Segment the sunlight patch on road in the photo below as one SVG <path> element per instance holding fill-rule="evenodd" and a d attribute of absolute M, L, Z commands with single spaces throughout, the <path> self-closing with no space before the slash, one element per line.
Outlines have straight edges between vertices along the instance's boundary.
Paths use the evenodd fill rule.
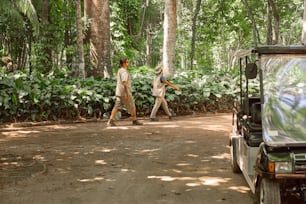
<path fill-rule="evenodd" d="M 41 155 L 36 155 L 32 157 L 34 158 L 32 159 L 43 161 L 47 161 L 45 157 Z"/>
<path fill-rule="evenodd" d="M 193 187 L 201 186 L 201 183 L 199 182 L 195 182 L 193 183 L 187 183 L 186 186 Z"/>
<path fill-rule="evenodd" d="M 199 155 L 191 154 L 187 154 L 186 156 L 195 158 L 199 157 Z"/>
<path fill-rule="evenodd" d="M 208 186 L 218 186 L 222 184 L 222 183 L 226 183 L 230 181 L 232 179 L 228 178 L 214 177 L 200 177 L 199 179 L 201 183 L 202 184 Z"/>
<path fill-rule="evenodd" d="M 162 181 L 176 181 L 174 180 L 183 181 L 188 181 L 196 179 L 192 177 L 180 177 L 164 176 L 149 176 L 146 178 L 153 179 L 160 179 Z"/>
<path fill-rule="evenodd" d="M 137 150 L 142 153 L 150 153 L 155 152 L 161 150 L 158 148 L 154 149 L 150 149 L 140 150 Z"/>
<path fill-rule="evenodd" d="M 230 159 L 230 154 L 228 153 L 223 153 L 223 154 L 212 156 L 212 158 L 217 159 Z"/>
<path fill-rule="evenodd" d="M 183 171 L 176 169 L 171 170 L 176 173 L 182 173 Z"/>
<path fill-rule="evenodd" d="M 113 151 L 118 150 L 115 148 L 108 148 L 103 147 L 99 148 L 95 148 L 94 150 L 99 152 L 108 153 L 112 152 Z"/>
<path fill-rule="evenodd" d="M 58 171 L 56 172 L 59 172 L 61 174 L 66 174 L 70 173 L 70 170 L 68 169 L 60 168 L 55 169 Z"/>
<path fill-rule="evenodd" d="M 121 172 L 137 172 L 135 170 L 127 169 L 121 169 Z"/>
<path fill-rule="evenodd" d="M 180 163 L 176 164 L 176 166 L 191 166 L 191 164 L 189 163 Z"/>
<path fill-rule="evenodd" d="M 42 126 L 35 129 L 39 129 L 37 130 L 24 130 L 26 129 L 30 129 L 30 126 L 35 126 L 36 123 L 29 123 L 27 127 L 26 124 L 28 123 L 16 123 L 17 124 L 10 125 L 2 129 L 1 135 L 5 136 L 6 138 L 0 140 L 0 142 L 5 141 L 7 141 L 13 138 L 18 138 L 33 137 L 34 134 L 38 133 L 51 131 L 53 132 L 57 130 L 61 130 L 63 129 L 65 130 L 70 129 L 74 129 L 77 127 L 73 126 L 59 125 L 55 125 L 51 124 L 51 126 Z M 26 125 L 25 126 L 22 126 L 22 124 Z M 44 124 L 43 122 L 40 124 Z M 21 127 L 17 127 L 20 126 L 21 124 Z"/>
<path fill-rule="evenodd" d="M 231 186 L 233 187 L 229 187 L 229 189 L 237 191 L 241 193 L 248 193 L 250 189 L 248 187 L 244 186 Z"/>
<path fill-rule="evenodd" d="M 195 144 L 197 142 L 193 140 L 189 140 L 184 142 L 187 144 Z"/>
<path fill-rule="evenodd" d="M 205 130 L 214 131 L 225 131 L 229 130 L 229 127 L 224 125 L 218 125 L 208 124 L 202 125 L 204 124 L 197 125 L 193 123 L 192 123 L 189 125 L 185 123 L 185 124 L 179 127 L 183 128 L 181 127 L 188 129 L 192 129 L 197 128 Z"/>
<path fill-rule="evenodd" d="M 167 124 L 169 125 L 161 125 L 161 127 L 166 128 L 179 128 L 180 126 L 172 124 Z"/>
<path fill-rule="evenodd" d="M 220 186 L 224 183 L 226 183 L 230 182 L 231 179 L 229 178 L 215 177 L 198 177 L 200 178 L 194 177 L 181 177 L 163 176 L 149 176 L 146 178 L 151 179 L 159 179 L 162 181 L 168 181 L 166 182 L 173 181 L 190 181 L 185 185 L 191 187 L 202 186 Z M 247 188 L 246 189 L 247 191 Z"/>
<path fill-rule="evenodd" d="M 6 137 L 8 138 L 4 139 L 1 140 L 6 141 L 12 138 L 23 138 L 28 137 L 26 136 L 34 133 L 38 133 L 41 131 L 37 131 L 31 130 L 32 131 L 17 130 L 19 131 L 9 132 L 1 132 L 3 133 L 0 133 Z"/>
<path fill-rule="evenodd" d="M 133 126 L 129 124 L 125 125 L 125 124 L 120 125 L 122 124 L 117 125 L 119 126 L 107 127 L 106 128 L 106 129 L 113 130 L 124 130 L 135 129 L 133 130 L 137 129 L 141 129 L 142 126 Z"/>
<path fill-rule="evenodd" d="M 97 165 L 106 165 L 108 163 L 103 160 L 96 160 L 95 163 Z"/>
<path fill-rule="evenodd" d="M 205 130 L 218 131 L 226 131 L 227 129 L 229 130 L 228 124 L 227 126 L 223 125 L 216 125 L 208 124 L 206 125 L 202 125 L 198 127 L 201 128 Z"/>
<path fill-rule="evenodd" d="M 106 129 L 114 129 L 123 130 L 127 130 L 130 128 L 127 126 L 115 126 L 111 127 L 107 127 Z"/>
<path fill-rule="evenodd" d="M 84 183 L 89 182 L 93 182 L 102 181 L 105 179 L 102 177 L 96 177 L 94 178 L 80 179 L 78 179 L 79 182 L 83 182 Z"/>

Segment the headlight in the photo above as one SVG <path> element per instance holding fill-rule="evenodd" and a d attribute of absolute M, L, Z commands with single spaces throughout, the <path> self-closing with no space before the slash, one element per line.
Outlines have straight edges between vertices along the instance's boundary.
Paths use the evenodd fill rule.
<path fill-rule="evenodd" d="M 290 162 L 275 162 L 275 173 L 292 173 L 292 163 Z"/>

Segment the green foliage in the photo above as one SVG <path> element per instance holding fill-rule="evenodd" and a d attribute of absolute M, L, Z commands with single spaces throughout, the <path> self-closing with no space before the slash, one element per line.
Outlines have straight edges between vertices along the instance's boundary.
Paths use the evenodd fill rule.
<path fill-rule="evenodd" d="M 115 84 L 113 79 L 105 80 L 107 79 L 96 80 L 89 78 L 85 81 L 78 79 L 58 78 L 51 74 L 49 75 L 37 74 L 34 76 L 29 76 L 21 72 L 15 73 L 16 74 L 10 73 L 6 74 L 2 73 L 0 85 L 1 89 L 0 94 L 0 115 L 2 122 L 6 121 L 43 120 L 71 119 L 82 115 L 91 117 L 101 115 L 101 112 L 109 111 L 112 105 L 112 101 L 110 96 L 114 96 Z"/>
<path fill-rule="evenodd" d="M 69 78 L 73 68 L 77 66 L 76 44 L 75 1 L 71 0 L 56 0 L 48 1 L 48 7 L 40 0 L 2 0 L 0 10 L 0 57 L 9 55 L 20 69 L 33 71 L 33 75 L 29 76 L 21 72 L 14 74 L 1 70 L 0 110 L 3 121 L 20 120 L 46 120 L 63 118 L 88 117 L 100 117 L 109 113 L 113 104 L 115 79 L 108 79 L 102 80 L 89 78 L 83 81 Z M 208 0 L 202 2 L 197 21 L 196 44 L 194 56 L 194 70 L 190 70 L 192 25 L 196 1 L 182 1 L 178 3 L 177 9 L 176 70 L 181 72 L 169 79 L 181 87 L 181 91 L 167 90 L 167 99 L 173 111 L 181 113 L 192 111 L 218 111 L 227 109 L 226 104 L 231 104 L 237 93 L 236 83 L 238 79 L 236 70 L 227 70 L 232 66 L 235 53 L 238 49 L 249 48 L 254 45 L 252 25 L 246 9 L 242 0 Z M 129 57 L 131 67 L 145 65 L 155 66 L 162 57 L 164 1 L 160 0 L 147 1 L 131 0 L 114 0 L 109 2 L 111 10 L 111 55 L 114 71 L 118 68 L 119 57 Z M 274 1 L 280 16 L 280 43 L 289 45 L 299 43 L 302 28 L 301 23 L 303 12 L 303 2 L 299 0 L 280 0 Z M 154 102 L 150 89 L 153 73 L 152 69 L 145 67 L 130 70 L 134 79 L 133 91 L 137 108 L 139 114 L 145 115 L 149 113 Z M 267 29 L 267 1 L 248 1 L 254 17 L 261 41 L 265 42 Z M 91 71 L 89 53 L 86 57 L 86 69 L 89 76 Z M 43 15 L 45 9 L 50 9 L 47 17 Z M 86 23 L 84 29 L 88 28 L 90 18 Z M 39 23 L 40 32 L 35 29 Z M 89 43 L 86 50 L 90 53 Z M 250 88 L 254 93 L 258 90 Z"/>
<path fill-rule="evenodd" d="M 76 35 L 75 0 L 56 0 L 48 1 L 48 5 L 38 0 L 2 0 L 0 10 L 0 51 L 9 55 L 18 63 L 18 69 L 35 69 L 40 72 L 47 73 L 63 65 L 72 70 L 77 62 L 76 54 L 77 50 Z M 207 72 L 224 69 L 232 58 L 231 54 L 240 49 L 249 48 L 254 45 L 252 25 L 246 8 L 242 0 L 208 0 L 202 2 L 196 25 L 196 38 L 194 58 L 195 65 L 193 69 Z M 162 59 L 164 5 L 166 1 L 158 0 L 151 1 L 129 0 L 114 0 L 109 2 L 111 10 L 110 16 L 111 34 L 111 60 L 115 68 L 120 58 L 124 56 L 129 58 L 130 62 L 136 66 L 148 65 L 154 66 Z M 191 49 L 192 23 L 196 1 L 182 1 L 177 3 L 177 23 L 176 56 L 175 62 L 179 70 L 189 70 Z M 302 29 L 301 22 L 303 14 L 303 2 L 298 0 L 279 0 L 274 2 L 280 17 L 280 23 L 279 32 L 281 40 L 280 44 L 299 44 Z M 262 44 L 264 44 L 266 39 L 268 18 L 267 13 L 267 1 L 262 0 L 258 1 L 247 1 L 252 11 Z M 91 77 L 89 53 L 86 57 L 86 69 Z M 84 30 L 88 28 L 91 19 L 87 19 Z M 89 39 L 85 38 L 84 45 L 89 47 Z M 49 9 L 48 16 L 44 16 L 47 9 Z"/>
<path fill-rule="evenodd" d="M 112 39 L 111 37 L 112 42 L 114 61 L 117 63 L 122 56 L 128 57 L 132 61 L 139 57 L 139 46 L 138 48 L 140 42 L 133 39 L 133 35 L 138 32 L 139 28 L 136 27 L 136 25 L 139 25 L 138 18 L 139 18 L 138 11 L 141 7 L 139 6 L 139 2 L 136 4 L 134 4 L 135 0 L 127 0 L 123 1 L 113 1 L 110 5 L 112 11 L 111 14 L 111 31 Z"/>
<path fill-rule="evenodd" d="M 0 114 L 1 122 L 58 120 L 62 119 L 71 120 L 82 117 L 87 118 L 101 118 L 109 115 L 113 107 L 116 82 L 116 78 L 106 79 L 100 79 L 88 78 L 84 80 L 73 78 L 68 78 L 62 75 L 57 75 L 53 74 L 45 75 L 37 73 L 32 75 L 28 75 L 22 72 L 15 73 L 0 73 Z M 176 91 L 168 87 L 166 96 L 170 109 L 179 115 L 197 111 L 205 112 L 210 111 L 226 111 L 230 110 L 235 99 L 237 99 L 239 90 L 237 86 L 239 77 L 235 74 L 220 72 L 213 73 L 209 75 L 192 71 L 188 72 L 177 73 L 174 77 L 168 80 L 179 86 L 182 90 Z M 153 107 L 155 98 L 151 94 L 151 84 L 154 74 L 152 68 L 144 67 L 131 70 L 133 81 L 133 94 L 137 110 L 137 114 L 141 116 L 148 116 Z"/>
<path fill-rule="evenodd" d="M 28 21 L 24 21 L 24 17 L 21 11 L 16 10 L 16 5 L 17 1 L 13 2 L 8 0 L 2 0 L 0 8 L 0 31 L 1 29 L 0 38 L 0 50 L 11 57 L 14 61 L 19 56 L 23 54 L 21 49 L 25 46 L 25 42 L 28 38 L 28 33 L 31 28 Z M 0 54 L 0 58 L 2 57 Z"/>

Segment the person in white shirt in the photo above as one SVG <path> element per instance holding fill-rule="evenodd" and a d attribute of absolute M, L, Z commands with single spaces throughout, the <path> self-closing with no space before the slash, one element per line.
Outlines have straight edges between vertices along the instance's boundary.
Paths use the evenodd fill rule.
<path fill-rule="evenodd" d="M 180 88 L 172 83 L 166 80 L 166 79 L 163 75 L 163 70 L 162 66 L 159 65 L 155 70 L 155 76 L 152 82 L 153 87 L 152 94 L 154 97 L 155 95 L 155 103 L 150 115 L 150 120 L 151 122 L 155 122 L 159 120 L 156 117 L 157 112 L 161 104 L 167 115 L 169 115 L 168 116 L 170 120 L 172 116 L 168 108 L 168 106 L 167 102 L 165 98 L 166 90 L 165 86 L 167 85 L 174 89 L 179 90 L 180 90 Z"/>
<path fill-rule="evenodd" d="M 128 109 L 127 110 L 131 115 L 132 121 L 132 125 L 144 125 L 136 119 L 136 109 L 131 89 L 131 79 L 130 75 L 127 70 L 128 68 L 129 63 L 127 58 L 123 58 L 121 59 L 120 60 L 120 68 L 118 71 L 117 76 L 116 95 L 116 99 L 115 104 L 112 110 L 110 118 L 107 123 L 107 126 L 116 126 L 116 125 L 114 121 L 116 114 L 121 107 L 124 106 Z"/>

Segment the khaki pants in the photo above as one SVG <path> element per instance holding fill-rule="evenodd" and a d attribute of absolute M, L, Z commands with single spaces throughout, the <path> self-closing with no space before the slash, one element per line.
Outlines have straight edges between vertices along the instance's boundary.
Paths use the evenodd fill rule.
<path fill-rule="evenodd" d="M 127 100 L 123 98 L 125 97 L 117 96 L 116 97 L 115 106 L 113 106 L 119 109 L 123 108 L 121 107 L 124 106 L 125 106 L 127 110 L 130 114 L 134 112 L 135 112 L 136 109 L 133 97 L 131 96 L 130 100 Z"/>
<path fill-rule="evenodd" d="M 156 116 L 156 114 L 161 104 L 168 117 L 169 116 L 171 116 L 171 114 L 168 108 L 168 106 L 167 102 L 164 97 L 156 97 L 154 106 L 151 113 L 150 118 L 155 118 Z"/>

